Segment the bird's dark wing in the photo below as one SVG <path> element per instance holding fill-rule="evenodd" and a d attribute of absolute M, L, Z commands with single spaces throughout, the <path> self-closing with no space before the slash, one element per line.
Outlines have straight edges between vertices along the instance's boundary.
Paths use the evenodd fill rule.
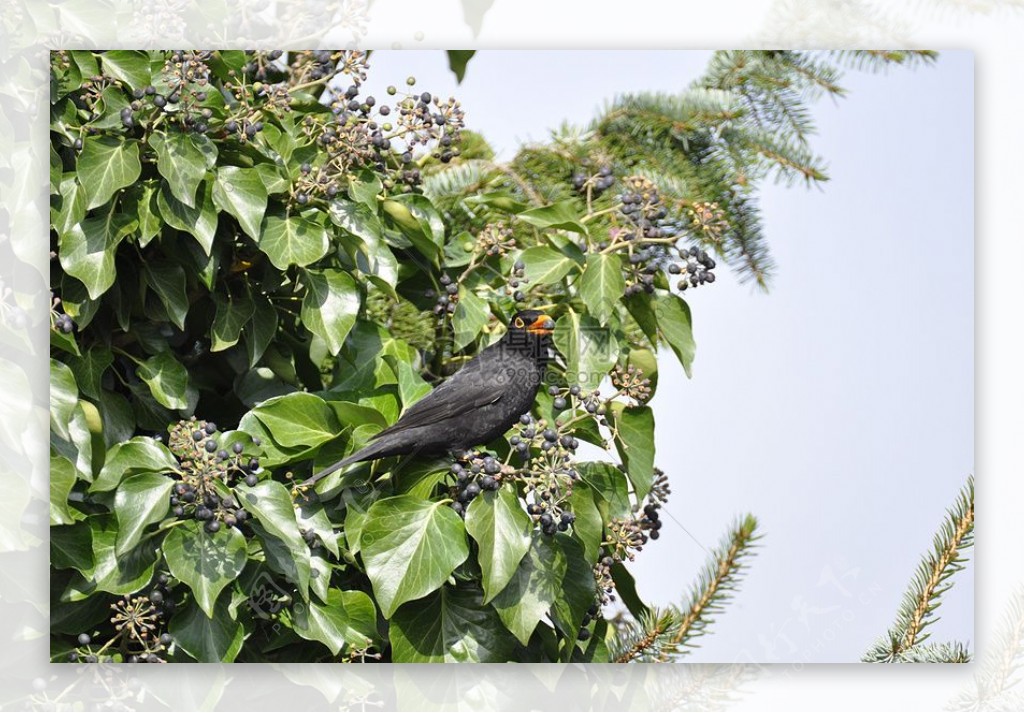
<path fill-rule="evenodd" d="M 503 370 L 494 368 L 500 365 L 500 359 L 488 359 L 482 354 L 410 407 L 395 424 L 377 433 L 373 438 L 379 438 L 405 429 L 428 425 L 470 413 L 480 407 L 495 403 L 505 395 L 510 386 Z"/>

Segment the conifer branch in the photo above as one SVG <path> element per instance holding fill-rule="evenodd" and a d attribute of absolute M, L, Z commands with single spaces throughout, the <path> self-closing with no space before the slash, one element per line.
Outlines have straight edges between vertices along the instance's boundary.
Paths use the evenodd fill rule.
<path fill-rule="evenodd" d="M 711 621 L 710 614 L 720 610 L 731 597 L 745 569 L 744 558 L 750 554 L 755 541 L 761 538 L 755 535 L 757 522 L 753 515 L 747 515 L 737 523 L 719 548 L 714 551 L 691 594 L 689 605 L 682 615 L 679 626 L 670 641 L 674 650 L 687 645 L 690 639 L 700 636 Z M 673 651 L 665 649 L 660 660 L 667 661 Z"/>
<path fill-rule="evenodd" d="M 753 516 L 748 515 L 738 521 L 711 555 L 700 574 L 685 608 L 669 607 L 663 610 L 654 610 L 639 620 L 628 620 L 621 623 L 610 648 L 612 661 L 622 663 L 633 661 L 660 662 L 670 661 L 684 653 L 685 646 L 694 646 L 690 641 L 703 633 L 712 620 L 710 616 L 720 611 L 731 597 L 745 569 L 744 559 L 750 555 L 755 541 L 760 538 L 755 533 L 757 523 Z"/>
<path fill-rule="evenodd" d="M 922 560 L 902 600 L 894 626 L 862 659 L 868 662 L 896 662 L 916 660 L 923 650 L 920 646 L 929 636 L 925 629 L 937 619 L 934 612 L 941 604 L 941 597 L 952 585 L 950 578 L 957 572 L 963 569 L 966 558 L 962 553 L 973 545 L 974 513 L 974 481 L 972 475 L 960 492 L 957 500 L 947 512 L 947 518 L 934 537 L 933 548 Z"/>

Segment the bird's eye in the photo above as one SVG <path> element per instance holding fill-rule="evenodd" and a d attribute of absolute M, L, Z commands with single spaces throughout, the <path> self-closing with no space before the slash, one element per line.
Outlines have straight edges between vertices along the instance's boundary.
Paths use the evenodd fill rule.
<path fill-rule="evenodd" d="M 514 326 L 519 329 L 524 328 L 525 324 L 522 318 L 521 318 L 516 317 L 514 321 Z"/>

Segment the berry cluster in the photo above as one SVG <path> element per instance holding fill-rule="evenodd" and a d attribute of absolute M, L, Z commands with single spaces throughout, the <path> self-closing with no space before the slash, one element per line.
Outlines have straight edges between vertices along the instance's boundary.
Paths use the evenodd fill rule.
<path fill-rule="evenodd" d="M 525 301 L 526 297 L 525 293 L 519 288 L 530 281 L 525 276 L 525 263 L 521 260 L 515 260 L 510 278 L 507 283 L 506 291 L 511 294 L 515 302 L 519 303 Z"/>
<path fill-rule="evenodd" d="M 458 301 L 458 285 L 453 282 L 450 276 L 443 273 L 439 279 L 441 290 L 437 291 L 430 289 L 425 292 L 426 298 L 435 298 L 436 302 L 433 308 L 433 312 L 437 317 L 442 317 L 446 314 L 454 314 Z"/>
<path fill-rule="evenodd" d="M 54 328 L 65 334 L 69 334 L 73 332 L 74 328 L 74 323 L 70 316 L 64 313 L 59 313 L 54 319 Z"/>
<path fill-rule="evenodd" d="M 500 224 L 488 224 L 477 236 L 475 249 L 488 257 L 500 256 L 515 248 L 516 242 L 513 236 L 513 231 L 510 227 Z"/>
<path fill-rule="evenodd" d="M 579 477 L 575 464 L 574 456 L 579 443 L 566 425 L 556 421 L 553 428 L 543 420 L 535 421 L 529 413 L 520 417 L 517 433 L 509 438 L 513 453 L 517 453 L 525 462 L 516 475 L 517 479 L 524 483 L 528 501 L 527 512 L 540 527 L 543 534 L 552 536 L 559 531 L 565 532 L 574 522 L 575 516 L 567 507 L 573 484 Z"/>
<path fill-rule="evenodd" d="M 470 502 L 484 491 L 497 491 L 501 486 L 502 482 L 514 474 L 514 469 L 500 462 L 491 455 L 473 454 L 463 463 L 458 461 L 452 465 L 451 472 L 455 479 L 455 483 L 452 487 L 452 494 L 455 501 L 450 505 L 460 516 L 464 516 Z"/>
<path fill-rule="evenodd" d="M 426 147 L 431 144 L 437 144 L 431 155 L 445 164 L 449 162 L 460 153 L 455 145 L 464 124 L 464 112 L 459 102 L 454 97 L 444 101 L 428 92 L 408 95 L 397 104 L 398 133 L 402 138 L 408 152 L 412 151 L 418 146 Z M 390 95 L 397 94 L 397 88 L 392 86 L 387 89 Z M 415 85 L 415 77 L 409 77 L 407 83 L 410 87 Z"/>
<path fill-rule="evenodd" d="M 147 594 L 128 595 L 111 604 L 112 614 L 109 622 L 114 631 L 104 643 L 97 644 L 94 638 L 97 632 L 78 634 L 77 647 L 69 653 L 68 660 L 72 662 L 94 663 L 116 661 L 115 656 L 128 663 L 167 663 L 166 654 L 174 643 L 171 635 L 162 631 L 167 620 L 176 608 L 172 595 L 169 575 L 162 573 L 157 576 L 154 588 Z"/>
<path fill-rule="evenodd" d="M 607 165 L 601 165 L 598 169 L 596 173 L 588 175 L 586 172 L 578 172 L 573 175 L 572 182 L 574 189 L 583 194 L 588 194 L 592 197 L 596 197 L 613 186 L 615 181 L 611 166 Z"/>
<path fill-rule="evenodd" d="M 171 430 L 167 445 L 179 460 L 181 467 L 181 481 L 174 485 L 170 499 L 173 514 L 179 518 L 192 517 L 204 523 L 208 532 L 216 532 L 223 526 L 234 527 L 248 519 L 249 513 L 241 508 L 234 498 L 219 491 L 217 485 L 227 486 L 242 479 L 250 488 L 258 483 L 259 458 L 244 454 L 245 448 L 239 441 L 233 444 L 230 451 L 220 447 L 216 438 L 217 428 L 213 422 L 198 421 L 194 418 L 177 423 Z M 260 440 L 253 437 L 253 445 L 260 446 Z"/>
<path fill-rule="evenodd" d="M 630 365 L 625 368 L 617 364 L 610 376 L 612 384 L 617 390 L 619 394 L 633 400 L 638 404 L 644 404 L 651 396 L 650 380 L 644 376 L 643 371 L 634 365 Z"/>
<path fill-rule="evenodd" d="M 687 212 L 691 221 L 691 228 L 713 242 L 719 242 L 722 235 L 728 227 L 728 223 L 723 212 L 716 202 L 696 202 Z"/>
<path fill-rule="evenodd" d="M 655 475 L 651 490 L 644 502 L 635 505 L 629 517 L 612 519 L 606 526 L 606 538 L 602 544 L 606 553 L 596 564 L 594 568 L 595 581 L 603 602 L 614 601 L 614 581 L 611 574 L 611 568 L 618 562 L 634 560 L 636 553 L 641 551 L 648 541 L 659 539 L 662 526 L 660 511 L 671 492 L 666 474 L 655 467 Z"/>
<path fill-rule="evenodd" d="M 600 606 L 596 601 L 588 609 L 584 615 L 581 624 L 581 628 L 578 634 L 578 640 L 582 641 L 586 641 L 590 638 L 591 633 L 588 627 L 591 622 L 600 616 Z"/>
<path fill-rule="evenodd" d="M 712 271 L 716 266 L 716 262 L 703 250 L 694 246 L 685 251 L 680 250 L 680 256 L 686 259 L 685 264 L 674 263 L 668 267 L 671 274 L 683 274 L 677 285 L 678 289 L 684 292 L 687 288 L 715 282 L 716 276 Z"/>

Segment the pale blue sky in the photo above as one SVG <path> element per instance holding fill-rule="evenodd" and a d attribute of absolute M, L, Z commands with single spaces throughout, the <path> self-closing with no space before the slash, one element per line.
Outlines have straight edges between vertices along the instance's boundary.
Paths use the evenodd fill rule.
<path fill-rule="evenodd" d="M 827 159 L 831 180 L 818 189 L 767 185 L 762 193 L 763 225 L 779 269 L 768 295 L 739 284 L 723 269 L 716 285 L 689 293 L 698 348 L 692 381 L 665 354 L 656 400 L 658 462 L 670 475 L 674 493 L 666 509 L 685 529 L 671 522 L 633 566 L 641 596 L 654 603 L 677 601 L 736 513 L 753 512 L 766 535 L 738 594 L 692 657 L 692 661 L 854 661 L 891 622 L 904 589 L 944 514 L 974 464 L 973 56 L 967 52 L 944 52 L 935 66 L 884 74 L 846 73 L 847 99 L 819 101 L 812 109 L 819 130 L 812 147 Z M 371 61 L 373 86 L 402 83 L 412 67 L 421 89 L 460 97 L 469 127 L 480 132 L 508 159 L 522 140 L 542 140 L 564 120 L 582 124 L 618 92 L 681 90 L 704 69 L 710 52 L 549 51 L 481 52 L 471 61 L 464 84 L 456 88 L 441 51 L 375 52 Z M 973 640 L 973 567 L 967 568 L 945 600 L 933 637 Z"/>

